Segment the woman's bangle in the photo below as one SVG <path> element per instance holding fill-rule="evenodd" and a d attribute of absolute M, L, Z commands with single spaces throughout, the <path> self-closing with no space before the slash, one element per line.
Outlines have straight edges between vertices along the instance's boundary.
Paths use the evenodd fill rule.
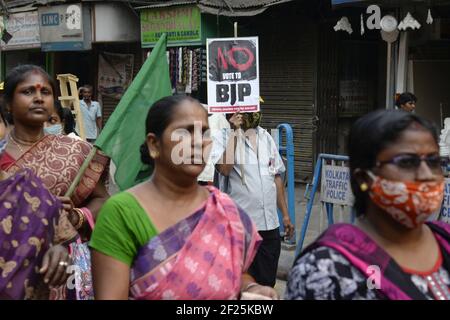
<path fill-rule="evenodd" d="M 76 230 L 79 230 L 83 225 L 85 221 L 85 218 L 82 210 L 78 208 L 74 208 L 73 211 L 74 211 L 78 214 L 78 218 L 79 218 L 78 222 L 76 226 L 74 226 Z"/>
<path fill-rule="evenodd" d="M 246 292 L 247 291 L 251 288 L 255 286 L 259 285 L 259 284 L 255 282 L 252 282 L 248 284 L 242 291 L 242 292 Z"/>

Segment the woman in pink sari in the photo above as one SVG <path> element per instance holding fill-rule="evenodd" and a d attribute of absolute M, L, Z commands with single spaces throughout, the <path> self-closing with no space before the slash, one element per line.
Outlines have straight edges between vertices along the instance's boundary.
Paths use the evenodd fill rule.
<path fill-rule="evenodd" d="M 197 100 L 182 96 L 162 98 L 153 105 L 147 117 L 147 140 L 141 149 L 144 162 L 154 166 L 154 174 L 150 180 L 127 191 L 114 196 L 105 204 L 100 213 L 90 244 L 93 251 L 93 280 L 96 299 L 184 299 L 191 300 L 220 299 L 238 299 L 242 290 L 272 298 L 276 298 L 276 292 L 271 288 L 258 285 L 246 272 L 251 263 L 260 242 L 260 238 L 250 218 L 226 195 L 212 187 L 205 188 L 197 184 L 197 178 L 204 168 L 210 142 L 209 138 L 201 138 L 208 129 L 207 113 Z"/>

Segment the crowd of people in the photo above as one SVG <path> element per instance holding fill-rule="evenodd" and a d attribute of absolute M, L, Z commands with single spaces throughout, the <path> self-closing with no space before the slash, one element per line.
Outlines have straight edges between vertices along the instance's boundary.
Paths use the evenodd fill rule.
<path fill-rule="evenodd" d="M 209 131 L 212 118 L 198 101 L 188 96 L 169 96 L 154 102 L 146 116 L 146 136 L 142 136 L 141 161 L 153 167 L 153 174 L 145 182 L 111 196 L 105 189 L 109 158 L 98 149 L 85 171 L 81 170 L 101 129 L 101 107 L 92 98 L 92 87 L 86 86 L 81 93 L 81 112 L 87 126 L 87 142 L 79 139 L 71 111 L 61 107 L 56 98 L 56 87 L 51 77 L 38 66 L 25 65 L 14 68 L 6 77 L 0 128 L 0 299 L 183 299 L 192 300 L 253 298 L 258 299 L 280 299 L 274 288 L 281 247 L 279 209 L 284 234 L 290 238 L 295 232 L 287 207 L 283 176 L 285 167 L 273 137 L 260 126 L 260 113 L 237 113 L 225 116 Z M 406 95 L 399 105 L 403 110 L 381 110 L 363 116 L 352 127 L 349 143 L 351 182 L 358 218 L 356 224 L 337 224 L 329 228 L 297 257 L 289 276 L 285 299 L 427 299 L 450 300 L 450 226 L 430 220 L 431 215 L 440 209 L 444 192 L 443 160 L 440 156 L 436 130 L 431 123 L 412 112 L 417 98 Z M 180 132 L 189 152 L 178 154 L 181 160 L 174 158 L 180 143 L 172 138 Z M 205 168 L 213 178 L 205 179 Z"/>

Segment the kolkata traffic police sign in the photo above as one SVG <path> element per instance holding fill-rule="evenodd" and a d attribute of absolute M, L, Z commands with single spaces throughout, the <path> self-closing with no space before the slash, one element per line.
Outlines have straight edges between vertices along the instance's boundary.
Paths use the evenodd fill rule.
<path fill-rule="evenodd" d="M 321 201 L 341 205 L 345 205 L 352 206 L 354 201 L 354 197 L 351 190 L 350 177 L 350 171 L 348 167 L 337 166 L 329 165 L 324 165 L 322 169 L 321 190 Z"/>
<path fill-rule="evenodd" d="M 207 39 L 208 104 L 210 113 L 234 113 L 238 111 L 243 112 L 258 112 L 260 108 L 258 38 L 256 37 L 248 37 L 246 38 L 231 38 Z"/>

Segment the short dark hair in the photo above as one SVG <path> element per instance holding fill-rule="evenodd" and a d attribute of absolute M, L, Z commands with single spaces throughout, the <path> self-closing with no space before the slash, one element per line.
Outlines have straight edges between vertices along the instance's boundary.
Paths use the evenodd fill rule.
<path fill-rule="evenodd" d="M 418 124 L 420 128 L 430 133 L 433 137 L 434 141 L 438 144 L 438 134 L 436 128 L 431 122 L 416 115 L 402 110 L 379 110 L 370 113 L 362 117 L 355 122 L 350 131 L 349 138 L 349 155 L 351 183 L 352 189 L 355 196 L 355 202 L 354 207 L 358 216 L 365 213 L 368 199 L 367 193 L 362 192 L 355 178 L 355 170 L 358 169 L 364 170 L 371 169 L 376 165 L 376 158 L 379 153 L 397 140 L 403 131 L 410 129 L 412 124 Z"/>
<path fill-rule="evenodd" d="M 63 109 L 64 109 L 61 104 L 59 100 L 55 100 L 54 105 L 55 112 L 56 112 L 61 120 L 62 121 L 63 121 L 64 113 Z"/>
<path fill-rule="evenodd" d="M 93 86 L 88 84 L 84 85 L 83 85 L 82 89 L 83 87 L 82 91 L 87 90 L 91 91 L 92 93 L 93 91 Z"/>
<path fill-rule="evenodd" d="M 64 123 L 64 130 L 65 134 L 69 134 L 75 131 L 75 121 L 72 113 L 70 109 L 71 108 L 64 108 L 58 100 L 56 100 L 55 103 L 55 110 L 58 115 L 63 123 Z"/>
<path fill-rule="evenodd" d="M 71 134 L 69 133 L 75 132 L 75 120 L 71 110 L 69 109 L 71 108 L 63 108 L 63 117 L 62 119 L 64 123 L 64 128 L 65 134 Z"/>
<path fill-rule="evenodd" d="M 183 95 L 174 95 L 165 97 L 155 102 L 151 107 L 148 113 L 146 120 L 146 136 L 150 133 L 155 134 L 159 139 L 167 127 L 169 126 L 172 121 L 172 117 L 177 106 L 178 106 L 184 101 L 189 101 L 197 103 L 201 106 L 199 101 L 189 96 Z M 141 161 L 145 164 L 153 165 L 154 163 L 152 158 L 150 157 L 148 148 L 147 143 L 144 142 L 141 146 L 140 150 L 141 154 Z M 206 111 L 202 106 L 202 109 Z"/>
<path fill-rule="evenodd" d="M 40 67 L 35 65 L 26 64 L 24 65 L 20 65 L 12 69 L 7 75 L 4 84 L 4 99 L 6 105 L 10 105 L 13 101 L 14 95 L 15 90 L 18 85 L 25 80 L 28 75 L 33 72 L 40 73 L 49 83 L 52 89 L 54 98 L 56 101 L 56 86 L 54 81 L 46 71 Z"/>
<path fill-rule="evenodd" d="M 400 94 L 396 100 L 396 106 L 400 108 L 400 106 L 409 102 L 414 102 L 416 103 L 418 99 L 417 98 L 414 94 L 409 92 L 405 92 L 405 93 Z"/>

